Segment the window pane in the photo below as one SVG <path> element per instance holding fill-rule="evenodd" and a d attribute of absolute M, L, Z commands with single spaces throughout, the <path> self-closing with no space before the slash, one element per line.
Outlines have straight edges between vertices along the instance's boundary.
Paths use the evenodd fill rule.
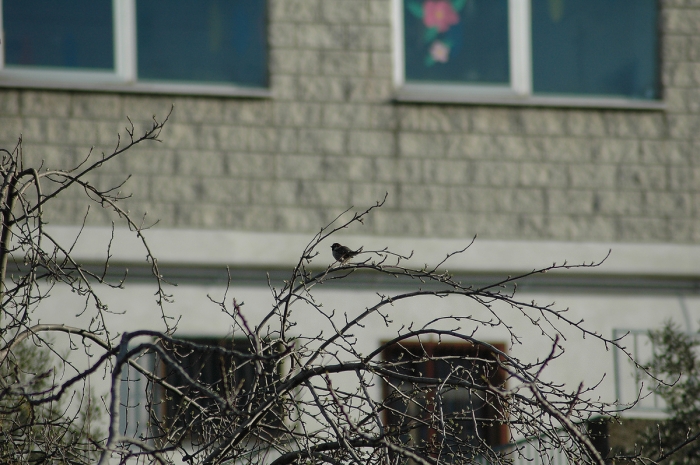
<path fill-rule="evenodd" d="M 266 6 L 265 0 L 138 0 L 137 5 L 138 74 L 140 79 L 233 83 L 259 87 L 267 87 Z"/>
<path fill-rule="evenodd" d="M 182 374 L 183 370 L 193 380 L 239 405 L 250 405 L 253 410 L 260 405 L 259 390 L 272 388 L 279 380 L 279 367 L 276 360 L 271 358 L 261 361 L 262 372 L 257 372 L 253 362 L 249 358 L 239 357 L 239 353 L 251 353 L 250 342 L 246 339 L 239 340 L 203 338 L 162 343 L 162 347 L 178 365 L 179 369 L 175 369 L 168 360 L 156 355 L 155 362 L 156 371 L 172 386 L 178 387 L 185 396 L 197 398 L 198 408 L 183 400 L 182 396 L 159 387 L 155 389 L 158 418 L 152 418 L 153 435 L 160 436 L 164 430 L 174 427 L 180 429 L 186 439 L 194 444 L 211 435 L 217 436 L 223 431 L 242 422 L 246 414 L 228 411 L 222 414 L 221 407 L 213 398 L 205 395 Z M 274 408 L 260 419 L 256 427 L 258 437 L 273 436 L 279 433 L 281 419 L 280 410 Z M 280 348 L 273 344 L 263 349 L 263 355 L 275 354 Z"/>
<path fill-rule="evenodd" d="M 465 83 L 509 84 L 509 58 L 508 15 L 507 0 L 404 0 L 404 25 L 405 71 L 407 81 L 432 81 Z"/>
<path fill-rule="evenodd" d="M 556 93 L 617 95 L 649 99 L 658 98 L 657 0 L 532 0 L 533 87 L 536 93 Z"/>
<path fill-rule="evenodd" d="M 114 69 L 112 0 L 74 0 L 70 2 L 58 2 L 50 0 L 3 0 L 3 15 L 5 38 L 5 61 L 7 65 L 45 66 L 69 68 Z"/>
<path fill-rule="evenodd" d="M 503 405 L 483 387 L 485 378 L 493 385 L 500 386 L 505 382 L 505 374 L 495 362 L 496 355 L 486 347 L 460 343 L 418 343 L 405 341 L 398 345 L 391 346 L 383 353 L 384 363 L 383 368 L 397 376 L 386 375 L 384 387 L 384 395 L 387 408 L 384 413 L 387 424 L 405 432 L 400 438 L 405 444 L 410 444 L 420 452 L 428 451 L 434 442 L 440 443 L 444 462 L 451 463 L 450 455 L 457 453 L 471 455 L 479 452 L 480 445 L 498 446 L 505 441 L 505 433 L 498 423 L 504 416 Z M 482 386 L 473 388 L 456 386 L 460 382 L 464 385 Z M 405 379 L 406 374 L 414 379 Z"/>

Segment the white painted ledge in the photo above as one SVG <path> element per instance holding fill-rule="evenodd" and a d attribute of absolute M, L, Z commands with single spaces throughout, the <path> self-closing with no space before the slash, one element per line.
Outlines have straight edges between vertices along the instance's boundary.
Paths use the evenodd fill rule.
<path fill-rule="evenodd" d="M 570 264 L 599 261 L 611 250 L 611 254 L 601 267 L 577 270 L 585 274 L 667 277 L 700 277 L 700 245 L 665 244 L 661 243 L 604 243 L 584 242 L 477 240 L 467 251 L 450 259 L 444 267 L 450 271 L 472 273 L 505 272 L 510 273 L 525 272 L 566 261 Z M 145 230 L 144 235 L 160 265 L 197 266 L 230 266 L 234 268 L 289 268 L 296 264 L 303 249 L 312 238 L 311 234 L 262 233 L 222 230 L 168 229 Z M 414 266 L 435 265 L 449 253 L 466 247 L 472 239 L 440 239 L 347 235 L 330 237 L 318 250 L 322 253 L 313 260 L 319 268 L 332 263 L 330 244 L 335 241 L 342 242 L 352 248 L 363 246 L 365 251 L 378 250 L 388 247 L 394 252 L 408 255 L 413 251 L 411 262 Z M 111 230 L 107 227 L 86 227 L 74 250 L 74 257 L 85 263 L 100 263 L 104 261 Z M 146 263 L 146 253 L 135 234 L 124 229 L 117 229 L 111 251 L 113 261 L 137 265 Z M 79 228 L 53 226 L 47 230 L 61 243 L 68 247 L 74 240 Z"/>
<path fill-rule="evenodd" d="M 414 103 L 459 104 L 546 107 L 606 109 L 662 111 L 667 109 L 666 101 L 658 100 L 653 100 L 608 96 L 547 95 L 518 94 L 507 87 L 485 86 L 475 86 L 469 87 L 454 85 L 416 84 L 405 84 L 395 91 L 394 99 L 399 102 Z"/>

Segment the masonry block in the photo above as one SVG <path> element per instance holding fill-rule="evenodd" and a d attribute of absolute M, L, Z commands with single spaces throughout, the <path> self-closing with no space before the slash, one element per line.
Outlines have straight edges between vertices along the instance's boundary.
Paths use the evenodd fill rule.
<path fill-rule="evenodd" d="M 448 188 L 443 186 L 418 184 L 420 185 L 414 185 L 402 186 L 399 204 L 403 209 L 410 210 L 446 210 L 448 205 Z"/>
<path fill-rule="evenodd" d="M 570 184 L 569 179 L 569 170 L 567 165 L 558 163 L 520 163 L 518 166 L 518 185 L 528 187 L 552 187 L 565 188 Z"/>
<path fill-rule="evenodd" d="M 296 76 L 288 74 L 274 74 L 270 76 L 270 86 L 273 97 L 275 101 L 286 100 L 293 100 L 297 98 L 298 90 L 298 84 Z"/>
<path fill-rule="evenodd" d="M 124 119 L 124 111 L 122 105 L 122 97 L 118 95 L 87 93 L 74 93 L 71 98 L 71 106 L 70 111 L 72 116 L 78 118 L 96 118 L 115 119 L 119 120 Z"/>
<path fill-rule="evenodd" d="M 546 109 L 526 109 L 521 111 L 520 120 L 523 130 L 526 134 L 533 135 L 544 135 L 553 136 L 565 134 L 567 129 L 566 113 L 562 110 Z M 509 132 L 513 132 L 512 128 Z"/>
<path fill-rule="evenodd" d="M 274 178 L 277 156 L 270 154 L 242 152 L 227 152 L 223 154 L 224 174 L 234 177 L 268 180 Z"/>
<path fill-rule="evenodd" d="M 440 136 L 442 142 L 445 146 L 445 150 L 447 157 L 454 158 L 458 158 L 479 159 L 502 155 L 494 137 L 486 135 L 466 134 L 448 134 Z"/>
<path fill-rule="evenodd" d="M 151 200 L 158 202 L 173 202 L 177 203 L 198 202 L 202 201 L 204 190 L 203 185 L 205 181 L 200 176 L 169 176 L 155 175 L 150 178 L 150 183 L 152 191 Z"/>
<path fill-rule="evenodd" d="M 2 116 L 0 119 L 0 141 L 3 145 L 1 146 L 7 150 L 11 150 L 17 142 L 22 132 L 22 119 L 15 116 Z"/>
<path fill-rule="evenodd" d="M 415 157 L 438 158 L 443 157 L 445 152 L 445 141 L 443 136 L 434 134 L 418 133 L 401 133 L 399 136 L 398 145 L 399 155 L 407 157 Z"/>
<path fill-rule="evenodd" d="M 20 111 L 20 92 L 16 90 L 10 89 L 0 89 L 0 108 L 3 116 L 19 115 Z"/>
<path fill-rule="evenodd" d="M 641 150 L 639 140 L 630 138 L 631 139 L 608 139 L 602 140 L 599 146 L 596 143 L 596 150 L 593 156 L 593 161 L 597 161 L 605 163 L 617 163 L 621 162 L 630 163 L 638 163 Z"/>
<path fill-rule="evenodd" d="M 315 233 L 323 226 L 325 226 L 328 222 L 327 214 L 323 208 L 310 208 L 298 208 L 276 209 L 274 213 L 273 224 L 273 230 L 291 230 L 299 232 Z"/>
<path fill-rule="evenodd" d="M 553 219 L 550 215 L 536 214 L 519 214 L 517 217 L 517 226 L 516 230 L 519 237 L 527 239 L 547 239 L 555 236 L 556 227 L 553 223 Z"/>
<path fill-rule="evenodd" d="M 373 214 L 374 227 L 379 235 L 408 236 L 421 236 L 423 233 L 423 221 L 421 212 L 401 211 L 390 209 L 380 209 Z"/>
<path fill-rule="evenodd" d="M 395 158 L 373 158 L 373 167 L 374 165 L 373 175 L 374 179 L 381 182 L 417 183 L 423 181 L 423 161 L 419 158 Z"/>
<path fill-rule="evenodd" d="M 655 191 L 646 193 L 646 213 L 650 215 L 666 216 L 671 217 L 687 217 L 693 215 L 693 202 L 692 195 L 686 192 L 661 192 Z"/>
<path fill-rule="evenodd" d="M 308 49 L 342 50 L 344 47 L 344 26 L 336 24 L 312 23 L 314 24 L 306 24 L 302 27 L 297 27 L 297 42 L 300 47 Z"/>
<path fill-rule="evenodd" d="M 547 163 L 571 162 L 578 163 L 591 161 L 590 155 L 597 141 L 589 138 L 581 137 L 548 137 L 544 138 L 539 138 L 540 145 L 538 150 L 519 158 L 523 161 L 541 161 Z"/>
<path fill-rule="evenodd" d="M 672 138 L 677 139 L 693 138 L 698 134 L 700 134 L 700 115 L 694 114 L 674 114 L 667 117 L 669 129 L 669 134 Z"/>
<path fill-rule="evenodd" d="M 369 105 L 344 103 L 329 103 L 321 105 L 321 113 L 320 124 L 325 127 L 334 128 L 365 128 L 374 126 L 372 119 L 372 113 L 375 107 Z"/>
<path fill-rule="evenodd" d="M 575 215 L 560 216 L 552 217 L 551 221 L 553 230 L 555 235 L 572 241 L 587 241 L 608 242 L 616 240 L 618 233 L 618 227 L 615 217 L 603 216 Z M 591 258 L 600 259 L 605 258 L 601 256 Z"/>
<path fill-rule="evenodd" d="M 365 209 L 381 201 L 388 192 L 389 194 L 383 208 L 391 209 L 397 207 L 400 201 L 400 197 L 397 193 L 396 189 L 389 185 L 383 184 L 354 182 L 350 184 L 350 197 L 348 207 L 351 205 L 358 209 Z"/>
<path fill-rule="evenodd" d="M 317 127 L 321 125 L 322 119 L 322 105 L 317 103 L 293 102 L 278 102 L 274 107 L 273 112 L 275 125 L 287 127 Z"/>
<path fill-rule="evenodd" d="M 613 215 L 618 217 L 626 215 L 633 215 L 638 216 L 643 214 L 647 209 L 647 197 L 645 192 L 641 191 L 620 191 L 600 190 L 593 193 L 593 212 L 609 216 Z"/>
<path fill-rule="evenodd" d="M 669 222 L 663 218 L 653 217 L 635 217 L 629 216 L 627 217 L 619 217 L 618 222 L 616 240 L 641 241 L 665 241 L 670 240 L 671 236 L 669 229 Z"/>
<path fill-rule="evenodd" d="M 70 113 L 70 108 L 71 96 L 69 93 L 37 90 L 24 90 L 19 93 L 20 103 L 20 111 L 23 116 L 54 117 L 68 117 Z"/>
<path fill-rule="evenodd" d="M 422 179 L 424 183 L 444 186 L 459 185 L 464 185 L 474 180 L 474 171 L 471 162 L 464 160 L 424 160 L 422 170 L 423 174 Z"/>
<path fill-rule="evenodd" d="M 604 188 L 613 189 L 617 184 L 617 176 L 615 166 L 606 164 L 573 164 L 569 166 L 569 178 L 571 183 L 571 187 L 586 188 Z"/>
<path fill-rule="evenodd" d="M 373 165 L 373 161 L 370 157 L 332 156 L 323 157 L 320 166 L 322 167 L 323 177 L 324 180 L 355 181 L 365 181 L 373 179 L 374 175 Z"/>
<path fill-rule="evenodd" d="M 243 101 L 239 101 L 228 99 L 222 100 L 223 110 L 223 122 L 242 125 L 259 126 L 268 126 L 273 124 L 273 103 L 265 99 L 254 99 Z"/>
<path fill-rule="evenodd" d="M 546 155 L 546 153 L 534 149 L 533 139 L 523 137 L 516 135 L 496 135 L 485 139 L 486 145 L 484 154 L 488 156 L 496 156 L 500 158 L 511 160 L 537 160 Z M 545 143 L 542 147 L 548 147 Z"/>
<path fill-rule="evenodd" d="M 278 74 L 282 73 L 291 74 L 297 72 L 298 64 L 298 59 L 295 52 L 279 48 L 270 50 L 268 59 L 269 71 L 272 74 Z"/>
<path fill-rule="evenodd" d="M 465 193 L 469 196 L 468 200 L 455 195 L 457 189 L 451 189 L 452 193 L 451 204 L 456 206 L 458 201 L 463 202 L 465 207 L 476 212 L 490 212 L 502 214 L 506 214 L 515 210 L 514 203 L 513 189 L 481 187 L 469 188 Z"/>
<path fill-rule="evenodd" d="M 268 26 L 268 42 L 271 48 L 271 52 L 281 51 L 286 48 L 287 50 L 296 46 L 296 39 L 297 33 L 296 31 L 299 26 L 297 24 L 283 21 L 288 18 L 280 18 L 281 21 L 276 21 Z"/>
<path fill-rule="evenodd" d="M 330 102 L 346 101 L 346 87 L 342 77 L 320 76 L 299 76 L 296 84 L 299 100 L 304 101 L 323 102 L 321 103 Z"/>
<path fill-rule="evenodd" d="M 548 211 L 555 215 L 589 215 L 600 212 L 596 202 L 596 192 L 588 189 L 565 189 L 547 188 Z"/>
<path fill-rule="evenodd" d="M 339 155 L 343 153 L 345 149 L 345 134 L 342 130 L 326 129 L 301 129 L 298 131 L 299 137 L 299 151 L 305 153 Z"/>
<path fill-rule="evenodd" d="M 678 9 L 668 8 L 663 10 L 662 19 L 663 25 L 663 29 L 669 33 L 690 34 L 696 33 L 700 31 L 700 11 L 693 9 L 678 8 Z"/>
<path fill-rule="evenodd" d="M 320 74 L 322 67 L 322 59 L 323 51 L 321 50 L 297 49 L 295 54 L 291 55 L 296 61 L 296 70 L 295 72 L 301 75 L 312 76 Z"/>
<path fill-rule="evenodd" d="M 469 114 L 471 121 L 471 127 L 474 132 L 485 134 L 507 134 L 520 133 L 523 129 L 523 125 L 522 121 L 528 117 L 535 117 L 536 112 L 530 109 L 526 116 L 523 116 L 523 112 L 527 112 L 528 110 L 493 107 L 478 107 L 469 109 Z"/>
<path fill-rule="evenodd" d="M 34 144 L 30 142 L 23 142 L 23 154 L 25 167 L 33 167 L 41 171 L 52 170 L 72 169 L 76 165 L 79 155 L 82 162 L 88 152 L 83 153 L 79 152 L 77 148 L 53 145 L 38 144 Z M 11 147 L 5 147 L 9 150 L 13 149 L 14 145 Z"/>
<path fill-rule="evenodd" d="M 620 189 L 665 189 L 667 179 L 665 166 L 634 166 L 623 164 L 617 167 L 617 183 Z"/>
<path fill-rule="evenodd" d="M 307 22 L 317 21 L 320 4 L 320 0 L 271 0 L 269 3 L 269 13 L 271 20 L 275 22 L 280 21 Z"/>
<path fill-rule="evenodd" d="M 473 171 L 472 175 L 473 183 L 478 186 L 507 187 L 518 185 L 520 176 L 519 171 L 519 164 L 502 161 L 484 161 L 475 162 L 471 166 Z"/>
<path fill-rule="evenodd" d="M 679 61 L 684 61 L 688 60 L 690 55 L 689 50 L 689 37 L 685 35 L 667 34 L 662 42 L 662 55 L 666 62 Z"/>
<path fill-rule="evenodd" d="M 174 151 L 174 172 L 176 175 L 193 176 L 206 176 L 215 177 L 220 175 L 224 170 L 224 163 L 222 153 L 218 151 L 197 150 L 185 149 L 178 149 Z"/>
<path fill-rule="evenodd" d="M 280 131 L 268 126 L 267 128 L 241 128 L 241 132 L 246 133 L 248 140 L 247 148 L 254 152 L 264 152 L 273 153 L 277 152 L 280 144 Z"/>
<path fill-rule="evenodd" d="M 343 88 L 343 97 L 345 101 L 360 102 L 384 103 L 393 97 L 394 90 L 394 86 L 391 80 L 387 77 L 345 77 L 342 82 Z"/>
<path fill-rule="evenodd" d="M 276 157 L 275 175 L 277 179 L 293 180 L 300 179 L 314 179 L 318 180 L 322 178 L 324 174 L 323 157 L 319 155 L 300 155 L 287 154 Z M 343 178 L 345 177 L 337 173 L 336 178 Z"/>
<path fill-rule="evenodd" d="M 269 231 L 274 230 L 275 224 L 275 208 L 270 206 L 251 206 L 239 207 L 232 205 L 227 205 L 223 207 L 230 213 L 227 217 L 230 222 L 226 225 L 233 229 L 253 231 Z"/>
<path fill-rule="evenodd" d="M 324 75 L 335 76 L 350 76 L 357 75 L 364 76 L 369 74 L 370 58 L 369 52 L 363 51 L 340 51 L 330 50 L 321 52 L 321 71 Z"/>
<path fill-rule="evenodd" d="M 602 136 L 606 134 L 605 123 L 604 119 L 600 112 L 587 111 L 585 112 L 574 110 L 565 112 L 565 118 L 566 122 L 565 127 L 565 133 L 576 136 Z"/>
<path fill-rule="evenodd" d="M 208 177 L 202 185 L 202 203 L 205 204 L 215 203 L 229 205 L 244 205 L 250 203 L 251 188 L 250 186 L 251 182 L 245 179 L 235 179 L 220 177 Z"/>
<path fill-rule="evenodd" d="M 134 149 L 134 153 L 129 153 L 124 157 L 125 165 L 125 172 L 130 173 L 165 175 L 170 175 L 175 174 L 176 159 L 175 150 L 171 149 L 166 149 L 156 145 L 149 147 L 139 147 Z"/>
<path fill-rule="evenodd" d="M 691 36 L 687 38 L 688 42 L 688 50 L 687 59 L 690 61 L 696 62 L 700 61 L 700 36 Z"/>
<path fill-rule="evenodd" d="M 383 25 L 382 26 L 361 24 L 349 24 L 345 26 L 345 39 L 344 48 L 348 50 L 366 50 L 386 52 L 391 52 L 392 48 L 391 35 L 392 32 L 390 27 Z"/>
<path fill-rule="evenodd" d="M 463 213 L 440 211 L 427 211 L 421 216 L 422 222 L 422 228 L 426 236 L 431 237 L 469 237 L 476 233 L 468 233 L 469 229 L 468 225 L 469 223 L 468 215 Z M 469 243 L 465 238 L 464 246 Z"/>
<path fill-rule="evenodd" d="M 369 0 L 369 21 L 372 23 L 379 24 L 390 25 L 392 20 L 392 0 Z"/>
<path fill-rule="evenodd" d="M 529 188 L 519 188 L 511 190 L 512 200 L 512 211 L 518 213 L 530 213 L 537 214 L 545 212 L 548 210 L 548 197 L 546 189 Z"/>
<path fill-rule="evenodd" d="M 369 12 L 369 4 L 364 1 L 330 0 L 323 0 L 321 3 L 321 20 L 330 23 L 345 23 L 352 24 L 363 23 L 368 20 Z"/>
<path fill-rule="evenodd" d="M 277 205 L 275 201 L 276 196 L 277 184 L 280 181 L 273 181 L 262 179 L 251 180 L 251 197 L 250 195 L 251 205 L 272 206 Z"/>
<path fill-rule="evenodd" d="M 391 132 L 369 131 L 351 131 L 348 137 L 349 145 L 348 149 L 349 153 L 355 155 L 388 156 L 395 154 L 395 137 Z"/>

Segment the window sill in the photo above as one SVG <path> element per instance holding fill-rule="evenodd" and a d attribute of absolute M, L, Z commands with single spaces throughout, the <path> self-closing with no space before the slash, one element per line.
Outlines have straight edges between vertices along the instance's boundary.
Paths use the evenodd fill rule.
<path fill-rule="evenodd" d="M 507 88 L 491 88 L 480 90 L 466 90 L 460 86 L 426 85 L 413 85 L 409 84 L 401 87 L 395 92 L 394 101 L 401 102 L 447 104 L 484 105 L 546 107 L 633 110 L 662 111 L 667 108 L 666 102 L 658 100 L 648 100 L 614 97 L 543 96 L 519 95 Z"/>
<path fill-rule="evenodd" d="M 125 83 L 120 81 L 114 82 L 80 82 L 29 80 L 6 76 L 0 76 L 0 87 L 9 88 L 36 89 L 61 90 L 92 92 L 123 93 L 181 95 L 200 96 L 237 97 L 248 98 L 270 98 L 272 94 L 271 89 L 236 86 L 230 85 L 148 82 Z"/>

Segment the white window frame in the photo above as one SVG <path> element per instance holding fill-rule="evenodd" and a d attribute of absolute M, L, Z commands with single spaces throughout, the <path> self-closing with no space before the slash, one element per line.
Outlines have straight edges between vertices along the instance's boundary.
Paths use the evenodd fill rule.
<path fill-rule="evenodd" d="M 592 96 L 542 96 L 533 94 L 532 85 L 531 0 L 508 0 L 508 19 L 510 58 L 510 83 L 502 85 L 470 84 L 410 83 L 405 80 L 404 26 L 403 22 L 404 0 L 392 0 L 394 25 L 393 29 L 394 61 L 394 72 L 395 100 L 409 102 L 482 104 L 516 106 L 543 106 L 644 109 L 651 110 L 662 110 L 666 108 L 664 100 L 646 100 L 620 97 Z"/>
<path fill-rule="evenodd" d="M 136 0 L 112 0 L 114 23 L 114 71 L 78 70 L 71 70 L 56 68 L 17 67 L 5 68 L 5 55 L 4 24 L 2 14 L 2 0 L 0 0 L 0 75 L 0 87 L 64 89 L 94 91 L 204 95 L 255 97 L 266 98 L 272 96 L 269 89 L 245 87 L 232 84 L 228 85 L 184 82 L 180 83 L 149 81 L 145 82 L 137 80 L 137 57 Z"/>

